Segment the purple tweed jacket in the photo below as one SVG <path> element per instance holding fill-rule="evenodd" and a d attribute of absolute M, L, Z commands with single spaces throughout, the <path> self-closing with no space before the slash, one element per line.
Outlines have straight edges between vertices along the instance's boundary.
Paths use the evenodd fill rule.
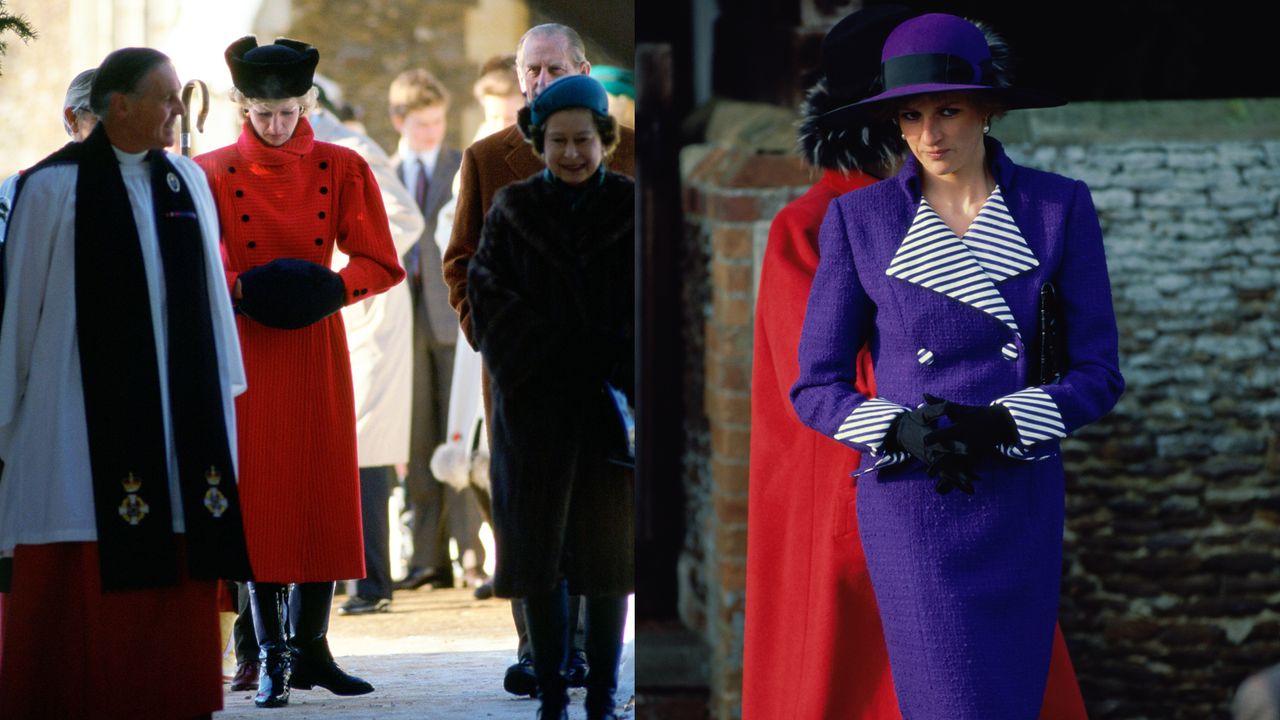
<path fill-rule="evenodd" d="M 860 529 L 885 630 L 896 689 L 905 718 L 989 719 L 1037 717 L 1047 676 L 1060 581 L 1064 491 L 1058 439 L 1109 412 L 1124 390 L 1118 364 L 1116 327 L 1100 228 L 1089 191 L 1082 182 L 1012 164 L 997 141 L 987 139 L 987 153 L 998 188 L 963 238 L 951 232 L 921 198 L 919 165 L 910 157 L 899 176 L 841 196 L 831 203 L 819 237 L 821 258 L 809 300 L 799 351 L 800 375 L 791 394 L 802 422 L 863 452 L 858 509 Z M 965 404 L 1002 403 L 1012 411 L 1020 442 L 975 466 L 977 493 L 938 495 L 920 463 L 905 455 L 881 452 L 884 436 L 895 415 L 921 404 L 925 392 Z M 1057 385 L 1029 387 L 1029 347 L 1036 332 L 1039 290 L 1048 280 L 1057 284 L 1063 312 L 1068 370 Z M 874 361 L 878 398 L 869 398 L 855 390 L 856 354 L 868 342 Z"/>

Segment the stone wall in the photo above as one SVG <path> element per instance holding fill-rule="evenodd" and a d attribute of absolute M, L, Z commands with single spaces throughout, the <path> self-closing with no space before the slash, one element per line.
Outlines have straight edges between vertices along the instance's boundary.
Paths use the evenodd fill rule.
<path fill-rule="evenodd" d="M 1083 104 L 1012 117 L 996 130 L 1017 162 L 1086 180 L 1092 190 L 1103 228 L 1121 341 L 1121 365 L 1129 390 L 1111 415 L 1064 442 L 1068 490 L 1061 620 L 1092 718 L 1195 718 L 1224 716 L 1235 688 L 1246 675 L 1280 659 L 1280 364 L 1280 297 L 1280 132 L 1274 127 L 1280 101 L 1210 101 L 1198 103 Z M 755 276 L 772 213 L 811 182 L 795 160 L 755 152 L 760 144 L 729 131 L 712 138 L 719 144 L 686 148 L 683 156 L 688 255 L 706 260 L 690 265 L 685 287 L 687 340 L 702 360 L 687 377 L 690 436 L 685 457 L 691 531 L 681 568 L 683 620 L 706 637 L 712 658 L 711 709 L 716 718 L 738 717 L 740 692 L 746 448 L 750 427 L 742 422 L 744 379 L 749 378 L 753 286 L 743 287 L 744 268 Z M 724 109 L 741 121 L 742 107 Z M 778 137 L 755 128 L 753 137 Z"/>
<path fill-rule="evenodd" d="M 484 3 L 506 7 L 478 7 L 478 0 L 435 0 L 426 3 L 409 0 L 367 0 L 358 4 L 331 0 L 293 0 L 293 21 L 290 33 L 331 51 L 324 55 L 319 69 L 341 85 L 347 101 L 363 109 L 362 120 L 370 136 L 389 152 L 394 152 L 398 138 L 388 116 L 387 93 L 391 82 L 403 70 L 425 67 L 440 79 L 451 95 L 446 142 L 453 147 L 466 147 L 482 117 L 470 91 L 479 67 L 489 54 L 511 52 L 529 20 L 525 2 Z M 487 38 L 487 45 L 478 53 L 474 36 Z M 481 31 L 479 23 L 488 23 L 488 32 Z"/>
<path fill-rule="evenodd" d="M 1026 164 L 1083 179 L 1090 184 L 1102 223 L 1120 333 L 1122 369 L 1129 387 L 1115 412 L 1063 443 L 1068 472 L 1066 566 L 1061 619 L 1093 718 L 1193 718 L 1221 716 L 1242 677 L 1280 659 L 1280 383 L 1277 288 L 1280 284 L 1280 140 L 1236 140 L 1224 142 L 1125 142 L 1083 146 L 1011 145 L 1010 154 Z"/>

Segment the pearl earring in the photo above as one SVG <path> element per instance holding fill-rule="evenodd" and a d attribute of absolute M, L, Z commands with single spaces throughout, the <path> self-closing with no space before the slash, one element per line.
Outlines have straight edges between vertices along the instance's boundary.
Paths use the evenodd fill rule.
<path fill-rule="evenodd" d="M 990 130 L 991 129 L 989 124 L 984 124 L 983 129 L 983 133 L 985 134 L 989 134 Z"/>

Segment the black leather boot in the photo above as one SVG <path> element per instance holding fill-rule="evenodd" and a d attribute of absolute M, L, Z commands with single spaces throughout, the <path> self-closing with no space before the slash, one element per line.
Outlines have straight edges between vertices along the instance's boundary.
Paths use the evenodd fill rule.
<path fill-rule="evenodd" d="M 587 696 L 585 704 L 588 720 L 616 720 L 614 695 L 617 687 L 618 668 L 622 646 L 622 637 L 626 618 L 627 604 L 625 596 L 593 596 L 586 598 L 586 635 L 585 642 L 589 672 L 586 680 Z"/>
<path fill-rule="evenodd" d="M 249 583 L 250 604 L 259 651 L 260 672 L 258 680 L 258 691 L 254 698 L 255 706 L 267 708 L 284 706 L 288 704 L 290 690 L 291 654 L 286 642 L 282 615 L 285 605 L 286 586 L 272 583 Z"/>
<path fill-rule="evenodd" d="M 539 720 L 560 720 L 567 717 L 568 695 L 568 683 L 564 673 L 568 644 L 568 594 L 563 580 L 552 591 L 528 596 L 523 599 L 529 640 L 533 655 L 534 668 L 540 690 L 541 706 L 538 715 Z"/>
<path fill-rule="evenodd" d="M 316 686 L 324 688 L 337 695 L 349 696 L 367 694 L 374 690 L 373 686 L 364 680 L 346 673 L 336 665 L 327 642 L 327 628 L 334 587 L 334 582 L 297 583 L 290 597 L 290 624 L 292 632 L 288 643 L 294 659 L 291 686 L 297 689 L 310 689 Z"/>

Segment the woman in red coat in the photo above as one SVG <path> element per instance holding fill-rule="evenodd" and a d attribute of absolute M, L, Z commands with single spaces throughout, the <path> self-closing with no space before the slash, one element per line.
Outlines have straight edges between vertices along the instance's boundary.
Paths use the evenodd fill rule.
<path fill-rule="evenodd" d="M 388 289 L 403 278 L 376 183 L 366 162 L 352 151 L 316 140 L 304 114 L 316 102 L 312 79 L 319 55 L 314 47 L 284 38 L 260 47 L 251 35 L 228 46 L 226 57 L 246 121 L 237 143 L 195 158 L 207 174 L 219 212 L 228 287 L 235 302 L 249 390 L 237 399 L 240 485 L 250 559 L 256 582 L 250 583 L 251 602 L 262 667 L 256 703 L 263 708 L 287 704 L 290 686 L 306 690 L 316 684 L 343 695 L 369 693 L 373 686 L 338 669 L 328 649 L 326 633 L 335 580 L 364 576 L 353 389 L 341 308 Z M 335 245 L 351 258 L 339 273 L 328 269 Z M 287 601 L 287 631 L 282 619 L 288 583 L 298 583 Z"/>
<path fill-rule="evenodd" d="M 823 76 L 809 92 L 799 138 L 807 160 L 824 171 L 820 181 L 775 216 L 764 256 L 756 307 L 753 365 L 748 555 L 742 716 L 746 719 L 829 720 L 833 719 L 892 720 L 901 716 L 890 672 L 883 631 L 859 536 L 855 508 L 857 488 L 850 476 L 859 466 L 859 453 L 803 427 L 792 408 L 788 392 L 799 374 L 798 345 L 808 296 L 818 264 L 818 231 L 830 200 L 894 174 L 905 145 L 880 128 L 827 127 L 818 119 L 824 112 L 866 96 L 879 70 L 880 51 L 890 31 L 913 14 L 899 6 L 875 6 L 852 14 L 833 27 L 823 44 Z M 1083 720 L 1087 715 L 1061 631 L 1056 631 L 1041 720 Z M 858 357 L 858 391 L 876 396 L 870 353 L 864 348 Z"/>

